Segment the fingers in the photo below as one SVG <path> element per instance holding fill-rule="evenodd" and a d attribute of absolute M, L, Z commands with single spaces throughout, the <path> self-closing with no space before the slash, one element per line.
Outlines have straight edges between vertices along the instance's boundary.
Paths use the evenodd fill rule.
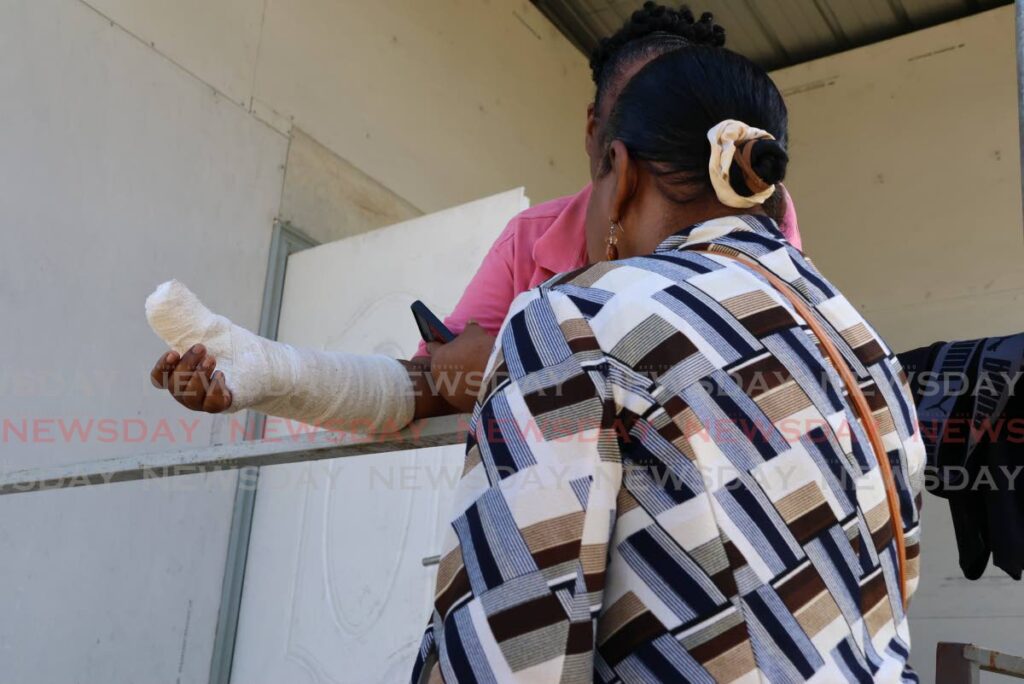
<path fill-rule="evenodd" d="M 191 379 L 192 375 L 196 368 L 205 356 L 206 352 L 205 347 L 200 344 L 196 344 L 187 350 L 180 358 L 172 372 L 168 388 L 171 392 L 177 398 L 186 391 L 188 383 Z"/>
<path fill-rule="evenodd" d="M 179 399 L 186 407 L 195 410 L 202 410 L 215 366 L 215 360 L 204 353 L 188 380 L 185 391 Z"/>
<path fill-rule="evenodd" d="M 213 375 L 211 384 L 207 390 L 206 397 L 203 403 L 202 410 L 211 413 L 218 413 L 226 410 L 230 407 L 232 400 L 232 396 L 227 387 L 223 372 L 218 371 Z"/>
<path fill-rule="evenodd" d="M 182 356 L 172 350 L 158 359 L 151 372 L 151 381 L 154 386 L 161 389 L 167 389 L 178 402 L 189 409 L 214 413 L 222 412 L 230 407 L 233 399 L 223 372 L 216 370 L 216 359 L 208 355 L 205 347 L 200 343 L 190 348 Z"/>
<path fill-rule="evenodd" d="M 151 381 L 154 386 L 159 389 L 168 389 L 171 375 L 179 360 L 179 356 L 175 351 L 171 350 L 158 359 L 151 372 Z"/>
<path fill-rule="evenodd" d="M 197 398 L 196 394 L 197 389 L 192 383 L 197 371 L 206 356 L 206 351 L 204 345 L 196 344 L 189 349 L 183 354 L 174 371 L 169 388 L 171 393 L 178 402 L 190 409 L 197 410 L 201 407 L 205 393 Z"/>
<path fill-rule="evenodd" d="M 203 345 L 197 344 L 190 348 L 180 357 L 171 374 L 167 388 L 177 401 L 188 408 L 195 410 L 201 409 L 205 396 L 205 390 L 202 384 L 201 373 L 197 371 L 206 358 L 206 350 Z"/>
<path fill-rule="evenodd" d="M 425 345 L 427 350 L 431 357 L 435 356 L 436 351 L 443 346 L 443 343 L 437 342 L 427 342 Z"/>
<path fill-rule="evenodd" d="M 181 357 L 175 369 L 174 373 L 189 373 L 193 372 L 205 356 L 207 352 L 203 344 L 196 344 L 189 348 Z"/>

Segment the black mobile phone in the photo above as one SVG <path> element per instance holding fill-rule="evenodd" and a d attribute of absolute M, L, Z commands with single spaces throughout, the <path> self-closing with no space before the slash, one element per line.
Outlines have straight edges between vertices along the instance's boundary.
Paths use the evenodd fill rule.
<path fill-rule="evenodd" d="M 456 337 L 427 306 L 422 301 L 418 300 L 411 305 L 411 309 L 422 338 L 426 342 L 439 342 L 446 343 L 451 341 Z"/>

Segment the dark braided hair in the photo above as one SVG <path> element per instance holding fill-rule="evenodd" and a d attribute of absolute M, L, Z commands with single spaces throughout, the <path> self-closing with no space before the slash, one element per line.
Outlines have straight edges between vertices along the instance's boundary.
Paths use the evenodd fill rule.
<path fill-rule="evenodd" d="M 596 111 L 600 111 L 601 98 L 613 83 L 617 82 L 627 67 L 639 59 L 650 60 L 669 51 L 688 46 L 702 45 L 719 47 L 725 45 L 725 30 L 714 22 L 712 13 L 704 12 L 697 21 L 687 5 L 676 9 L 648 1 L 613 35 L 603 38 L 591 54 L 590 65 L 596 89 L 594 104 Z"/>

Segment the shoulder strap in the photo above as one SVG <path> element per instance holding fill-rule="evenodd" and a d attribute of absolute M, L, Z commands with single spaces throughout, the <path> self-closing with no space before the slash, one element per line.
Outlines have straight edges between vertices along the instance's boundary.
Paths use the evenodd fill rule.
<path fill-rule="evenodd" d="M 738 261 L 764 277 L 774 288 L 787 298 L 812 331 L 846 386 L 847 392 L 874 451 L 884 483 L 889 512 L 898 554 L 898 569 L 901 597 L 905 611 L 907 606 L 906 573 L 906 549 L 900 505 L 891 466 L 879 430 L 868 403 L 853 373 L 805 300 L 787 283 L 760 264 L 748 258 L 712 250 L 702 244 L 684 250 L 713 254 Z"/>

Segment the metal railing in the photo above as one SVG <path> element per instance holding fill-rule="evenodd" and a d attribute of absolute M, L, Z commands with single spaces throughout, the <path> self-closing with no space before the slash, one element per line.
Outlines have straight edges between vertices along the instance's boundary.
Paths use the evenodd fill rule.
<path fill-rule="evenodd" d="M 399 432 L 372 436 L 325 432 L 306 433 L 293 437 L 240 442 L 201 448 L 117 458 L 44 468 L 24 469 L 0 473 L 0 495 L 5 495 L 208 473 L 254 466 L 258 467 L 452 445 L 464 443 L 467 435 L 467 415 L 454 415 L 418 421 Z M 966 643 L 940 642 L 936 650 L 936 684 L 978 684 L 982 671 L 1024 679 L 1024 658 Z M 437 565 L 438 556 L 429 556 L 422 559 L 423 566 Z"/>
<path fill-rule="evenodd" d="M 970 644 L 950 642 L 939 642 L 936 651 L 936 684 L 979 684 L 981 671 L 996 673 L 1024 680 L 1024 657 L 1007 654 Z"/>
<path fill-rule="evenodd" d="M 0 472 L 0 495 L 4 495 L 168 477 L 200 474 L 246 467 L 294 463 L 459 444 L 466 441 L 466 415 L 455 415 L 418 421 L 398 432 L 371 436 L 329 432 L 309 432 L 300 436 L 241 442 L 202 448 L 115 458 L 60 466 Z"/>

